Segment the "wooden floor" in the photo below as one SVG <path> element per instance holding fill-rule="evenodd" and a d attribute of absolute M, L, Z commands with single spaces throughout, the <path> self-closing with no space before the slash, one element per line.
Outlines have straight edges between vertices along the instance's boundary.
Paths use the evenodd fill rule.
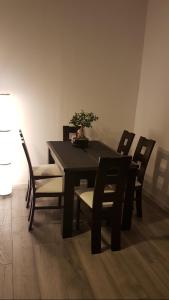
<path fill-rule="evenodd" d="M 36 223 L 32 233 L 28 233 L 27 226 L 27 212 L 24 199 L 25 193 L 24 187 L 14 191 L 12 197 L 0 198 L 0 299 L 169 299 L 169 215 L 156 206 L 145 199 L 144 204 L 144 219 L 141 221 L 134 217 L 132 231 L 122 233 L 122 250 L 117 252 L 113 252 L 106 246 L 100 255 L 90 255 L 90 232 L 83 229 L 83 233 L 68 239 L 62 239 L 60 233 L 60 219 L 59 212 L 46 211 L 37 211 L 35 217 Z M 104 240 L 108 242 L 109 234 L 108 229 L 104 228 L 103 232 Z"/>

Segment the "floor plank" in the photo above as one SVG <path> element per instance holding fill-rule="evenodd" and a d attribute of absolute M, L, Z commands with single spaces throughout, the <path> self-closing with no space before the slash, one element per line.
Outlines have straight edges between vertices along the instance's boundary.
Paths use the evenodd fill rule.
<path fill-rule="evenodd" d="M 0 264 L 0 299 L 13 299 L 13 289 L 12 272 L 12 264 L 3 264 L 5 265 Z"/>
<path fill-rule="evenodd" d="M 144 199 L 143 212 L 143 219 L 141 220 L 134 216 L 133 221 L 132 230 L 122 232 L 122 251 L 112 252 L 109 246 L 110 233 L 108 227 L 103 227 L 102 236 L 104 237 L 102 253 L 97 255 L 91 255 L 90 250 L 90 232 L 84 221 L 82 222 L 81 233 L 69 239 L 62 239 L 60 222 L 61 216 L 61 211 L 37 211 L 35 214 L 35 220 L 33 232 L 29 233 L 27 229 L 28 225 L 27 219 L 28 211 L 25 207 L 25 188 L 17 188 L 10 197 L 0 198 L 0 299 L 169 299 L 169 214 L 161 209 L 155 204 L 146 198 Z M 47 201 L 45 198 L 40 201 Z"/>
<path fill-rule="evenodd" d="M 14 299 L 39 299 L 41 298 L 39 286 L 38 281 L 37 271 L 32 240 L 31 236 L 27 229 L 27 219 L 22 217 L 18 217 L 13 220 L 13 279 Z"/>

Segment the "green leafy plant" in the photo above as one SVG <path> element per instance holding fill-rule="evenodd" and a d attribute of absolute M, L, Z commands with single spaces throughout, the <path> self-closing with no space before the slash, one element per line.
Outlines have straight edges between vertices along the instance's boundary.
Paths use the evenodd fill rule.
<path fill-rule="evenodd" d="M 82 109 L 80 113 L 76 113 L 76 111 L 69 123 L 74 125 L 76 127 L 80 126 L 85 127 L 92 127 L 92 122 L 98 120 L 98 116 L 97 116 L 93 113 L 92 112 L 88 113 L 83 111 Z"/>

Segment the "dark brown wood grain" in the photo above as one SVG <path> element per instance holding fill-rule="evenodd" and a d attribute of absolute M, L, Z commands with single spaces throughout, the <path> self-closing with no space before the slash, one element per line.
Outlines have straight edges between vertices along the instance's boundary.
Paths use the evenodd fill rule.
<path fill-rule="evenodd" d="M 107 218 L 111 227 L 111 249 L 115 251 L 116 250 L 120 250 L 121 246 L 121 233 L 120 235 L 121 228 L 122 206 L 127 178 L 129 169 L 131 162 L 131 157 L 127 156 L 115 156 L 113 157 L 101 157 L 98 163 L 98 168 L 96 173 L 96 177 L 95 184 L 93 190 L 93 204 L 91 208 L 87 202 L 86 203 L 78 192 L 78 190 L 76 194 L 80 203 L 83 202 L 88 208 L 91 215 L 91 250 L 92 254 L 101 253 L 101 230 L 102 220 L 103 216 Z M 110 194 L 105 192 L 106 185 L 115 185 L 115 189 Z M 110 207 L 104 209 L 103 203 L 108 202 L 112 203 Z M 77 220 L 79 223 L 80 205 L 79 203 L 77 213 Z"/>
<path fill-rule="evenodd" d="M 129 152 L 134 138 L 135 137 L 135 133 L 130 132 L 126 130 L 124 130 L 119 143 L 117 150 L 117 152 L 121 153 L 123 155 L 128 155 Z"/>
<path fill-rule="evenodd" d="M 136 164 L 137 162 L 139 166 L 137 173 L 137 180 L 139 183 L 140 184 L 135 186 L 136 194 L 136 207 L 137 215 L 138 217 L 142 217 L 142 191 L 144 179 L 145 174 L 149 160 L 155 144 L 156 143 L 154 140 L 145 138 L 146 137 L 141 136 L 138 142 L 134 153 L 133 160 Z"/>
<path fill-rule="evenodd" d="M 64 171 L 65 175 L 64 207 L 63 213 L 62 226 L 62 235 L 64 238 L 72 236 L 73 232 L 73 222 L 74 200 L 74 188 L 78 179 L 88 179 L 91 186 L 94 181 L 96 171 L 98 167 L 98 162 L 100 157 L 118 157 L 121 155 L 115 151 L 108 146 L 98 141 L 90 141 L 87 149 L 82 149 L 74 147 L 71 142 L 51 141 L 46 142 L 51 153 L 50 157 L 52 156 L 56 163 L 59 163 L 62 167 Z M 125 204 L 124 206 L 126 210 L 124 213 L 124 220 L 122 221 L 122 225 L 123 229 L 130 229 L 131 225 L 133 203 L 134 189 L 134 185 L 130 183 L 135 181 L 136 171 L 137 165 L 133 164 L 131 168 L 128 181 L 129 183 L 130 189 L 127 189 L 125 195 Z"/>

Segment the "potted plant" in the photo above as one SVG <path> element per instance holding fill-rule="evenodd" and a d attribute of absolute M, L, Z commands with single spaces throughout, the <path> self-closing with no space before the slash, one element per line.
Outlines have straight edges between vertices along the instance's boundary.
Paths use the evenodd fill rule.
<path fill-rule="evenodd" d="M 80 147 L 86 147 L 88 144 L 88 139 L 85 137 L 84 132 L 84 128 L 87 127 L 87 128 L 92 127 L 92 122 L 98 120 L 98 116 L 96 116 L 93 112 L 87 113 L 89 112 L 84 112 L 82 109 L 80 113 L 75 113 L 69 123 L 74 125 L 75 127 L 79 127 L 80 125 L 80 129 L 77 131 L 77 135 L 76 138 L 73 139 L 73 144 L 74 144 Z"/>

